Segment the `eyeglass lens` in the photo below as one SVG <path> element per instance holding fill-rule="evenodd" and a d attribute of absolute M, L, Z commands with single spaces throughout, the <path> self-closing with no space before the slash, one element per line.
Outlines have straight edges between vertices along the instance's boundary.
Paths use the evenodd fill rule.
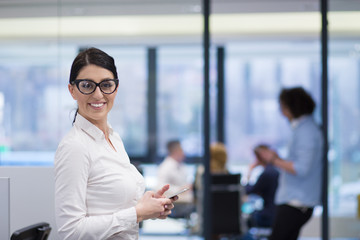
<path fill-rule="evenodd" d="M 95 82 L 88 80 L 83 80 L 79 82 L 78 87 L 81 93 L 89 94 L 95 91 L 97 85 Z M 116 87 L 116 84 L 114 80 L 104 80 L 98 84 L 102 92 L 109 94 L 115 91 Z"/>

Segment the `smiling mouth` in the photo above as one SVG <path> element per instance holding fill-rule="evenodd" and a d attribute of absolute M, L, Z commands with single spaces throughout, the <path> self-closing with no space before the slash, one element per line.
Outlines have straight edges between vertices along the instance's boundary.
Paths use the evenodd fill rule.
<path fill-rule="evenodd" d="M 100 103 L 96 104 L 94 103 L 89 104 L 93 107 L 97 108 L 101 108 L 100 107 L 104 106 L 104 103 Z"/>

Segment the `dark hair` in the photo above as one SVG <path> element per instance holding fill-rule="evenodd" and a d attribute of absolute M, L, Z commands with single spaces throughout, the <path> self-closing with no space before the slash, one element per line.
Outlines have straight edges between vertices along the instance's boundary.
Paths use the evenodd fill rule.
<path fill-rule="evenodd" d="M 259 162 L 260 161 L 262 163 L 266 163 L 261 157 L 258 152 L 259 149 L 270 149 L 270 146 L 266 144 L 260 144 L 256 145 L 256 146 L 253 151 L 255 155 Z"/>
<path fill-rule="evenodd" d="M 280 103 L 284 105 L 289 108 L 290 111 L 294 118 L 297 118 L 303 115 L 312 114 L 314 110 L 316 105 L 314 101 L 310 95 L 301 87 L 295 87 L 293 88 L 286 88 L 282 89 L 281 94 L 280 92 L 279 99 Z"/>
<path fill-rule="evenodd" d="M 91 48 L 85 49 L 80 52 L 76 57 L 73 62 L 71 68 L 69 82 L 70 84 L 74 84 L 74 79 L 75 81 L 80 71 L 85 67 L 92 64 L 106 69 L 110 71 L 114 76 L 115 79 L 119 78 L 118 77 L 115 63 L 114 58 L 110 56 L 106 53 L 99 49 L 95 48 Z M 75 113 L 74 119 L 73 122 L 74 123 L 78 112 L 78 108 Z"/>
<path fill-rule="evenodd" d="M 175 149 L 179 146 L 181 145 L 179 140 L 170 140 L 172 141 L 168 141 L 166 146 L 167 148 L 167 150 L 169 154 L 173 153 L 174 149 Z"/>
<path fill-rule="evenodd" d="M 261 143 L 261 144 L 256 145 L 254 149 L 254 153 L 257 149 L 262 148 L 270 149 L 270 146 L 266 144 Z"/>

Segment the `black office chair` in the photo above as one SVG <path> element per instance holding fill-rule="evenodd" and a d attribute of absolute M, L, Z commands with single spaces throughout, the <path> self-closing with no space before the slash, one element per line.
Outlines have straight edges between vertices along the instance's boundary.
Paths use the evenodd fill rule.
<path fill-rule="evenodd" d="M 213 235 L 221 235 L 240 236 L 242 232 L 241 227 L 241 187 L 240 182 L 241 174 L 212 174 L 211 177 L 211 183 L 212 209 L 212 227 L 211 227 Z"/>
<path fill-rule="evenodd" d="M 11 239 L 12 240 L 47 240 L 49 235 L 50 235 L 51 229 L 50 225 L 48 223 L 42 222 L 40 223 L 34 224 L 21 229 L 17 230 L 12 234 Z"/>

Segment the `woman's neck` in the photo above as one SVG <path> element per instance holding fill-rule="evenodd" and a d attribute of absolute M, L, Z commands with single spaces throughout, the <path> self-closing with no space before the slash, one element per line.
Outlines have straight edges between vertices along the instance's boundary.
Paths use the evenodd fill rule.
<path fill-rule="evenodd" d="M 109 128 L 107 123 L 107 119 L 100 120 L 88 119 L 88 121 L 89 121 L 93 124 L 103 132 L 106 138 L 107 139 L 108 139 L 109 133 Z"/>
<path fill-rule="evenodd" d="M 93 124 L 96 126 L 104 133 L 106 139 L 108 139 L 109 135 L 109 128 L 107 124 L 107 122 L 100 122 L 102 123 Z"/>

